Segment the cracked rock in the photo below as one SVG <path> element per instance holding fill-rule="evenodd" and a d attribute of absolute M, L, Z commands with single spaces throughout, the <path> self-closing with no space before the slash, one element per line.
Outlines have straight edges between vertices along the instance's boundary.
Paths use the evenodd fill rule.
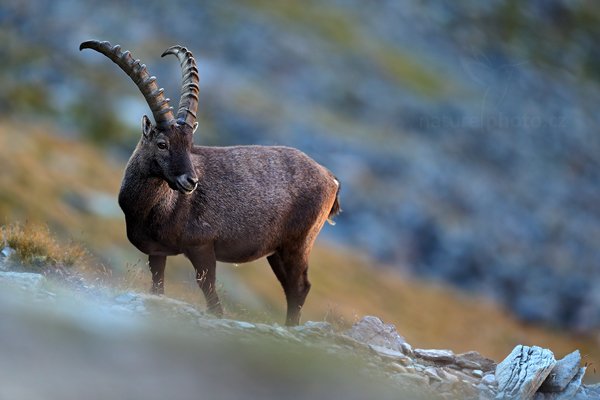
<path fill-rule="evenodd" d="M 517 345 L 506 359 L 497 366 L 495 374 L 498 382 L 498 390 L 497 399 L 520 399 L 525 400 L 532 399 L 535 393 L 553 369 L 556 363 L 553 353 L 549 350 L 534 346 L 531 347 L 522 345 Z"/>

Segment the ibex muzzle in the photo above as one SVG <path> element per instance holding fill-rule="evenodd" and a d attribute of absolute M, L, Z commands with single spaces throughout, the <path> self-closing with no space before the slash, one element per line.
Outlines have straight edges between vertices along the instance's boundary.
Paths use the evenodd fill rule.
<path fill-rule="evenodd" d="M 196 117 L 199 87 L 198 71 L 192 53 L 182 46 L 173 46 L 163 53 L 175 55 L 182 66 L 182 81 L 181 96 L 176 117 L 153 76 L 148 73 L 145 65 L 134 59 L 129 52 L 107 42 L 88 41 L 81 44 L 80 49 L 89 48 L 104 54 L 129 75 L 145 97 L 156 122 L 155 127 L 145 115 L 142 119 L 142 136 L 127 165 L 119 196 L 119 203 L 125 215 L 128 239 L 141 251 L 147 254 L 152 275 L 152 293 L 164 293 L 164 272 L 167 256 L 183 254 L 190 259 L 196 271 L 196 279 L 206 298 L 209 311 L 219 316 L 223 311 L 215 289 L 216 261 L 243 263 L 266 256 L 273 271 L 283 287 L 287 302 L 287 325 L 299 324 L 301 309 L 311 286 L 307 276 L 309 255 L 318 234 L 326 221 L 340 211 L 338 196 L 340 186 L 333 174 L 298 150 L 286 147 L 264 146 L 203 147 L 193 145 L 193 134 L 197 126 Z"/>

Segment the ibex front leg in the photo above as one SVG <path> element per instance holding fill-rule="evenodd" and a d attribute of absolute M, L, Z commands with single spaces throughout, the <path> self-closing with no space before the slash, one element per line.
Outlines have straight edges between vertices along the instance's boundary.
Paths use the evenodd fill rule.
<path fill-rule="evenodd" d="M 164 274 L 166 263 L 166 256 L 149 255 L 149 266 L 152 276 L 152 285 L 150 291 L 153 294 L 161 295 L 164 294 Z"/>
<path fill-rule="evenodd" d="M 208 246 L 198 249 L 196 249 L 186 252 L 186 256 L 190 259 L 196 271 L 196 279 L 199 286 L 203 292 L 206 300 L 208 311 L 218 317 L 222 317 L 223 313 L 222 307 L 219 300 L 216 289 L 216 259 L 213 248 Z"/>

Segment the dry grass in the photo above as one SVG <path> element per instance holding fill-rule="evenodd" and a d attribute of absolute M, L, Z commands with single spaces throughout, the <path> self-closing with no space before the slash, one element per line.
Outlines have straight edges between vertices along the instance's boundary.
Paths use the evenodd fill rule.
<path fill-rule="evenodd" d="M 84 259 L 86 252 L 82 246 L 72 243 L 67 244 L 59 243 L 52 235 L 47 226 L 43 225 L 30 223 L 25 225 L 15 224 L 4 226 L 0 228 L 0 241 L 4 246 L 8 246 L 15 251 L 11 256 L 11 261 L 27 268 L 52 266 L 57 267 L 69 267 Z"/>
<path fill-rule="evenodd" d="M 60 237 L 74 237 L 95 253 L 110 255 L 116 246 L 120 248 L 128 245 L 121 216 L 107 217 L 87 210 L 71 199 L 89 199 L 101 193 L 107 196 L 114 196 L 114 207 L 124 165 L 109 158 L 93 146 L 61 137 L 59 133 L 53 132 L 51 126 L 35 124 L 14 123 L 6 120 L 0 120 L 0 224 L 7 224 L 14 221 L 28 221 L 33 224 L 46 225 Z"/>

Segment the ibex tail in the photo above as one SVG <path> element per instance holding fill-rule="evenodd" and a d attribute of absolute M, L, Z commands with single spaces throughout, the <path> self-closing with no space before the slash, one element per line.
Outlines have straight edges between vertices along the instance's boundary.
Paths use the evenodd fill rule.
<path fill-rule="evenodd" d="M 327 222 L 331 225 L 335 225 L 335 221 L 332 219 L 336 216 L 342 211 L 339 200 L 339 194 L 341 187 L 341 185 L 338 180 L 334 178 L 335 182 L 337 185 L 337 190 L 335 200 L 330 211 Z"/>

